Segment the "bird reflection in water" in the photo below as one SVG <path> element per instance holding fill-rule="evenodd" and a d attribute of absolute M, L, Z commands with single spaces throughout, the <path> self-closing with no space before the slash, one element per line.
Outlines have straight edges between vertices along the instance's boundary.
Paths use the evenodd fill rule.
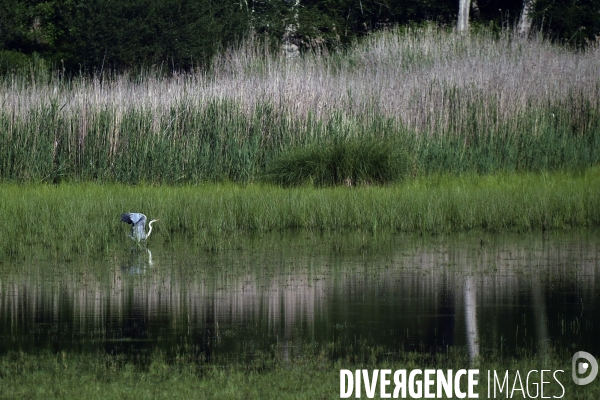
<path fill-rule="evenodd" d="M 141 249 L 134 247 L 130 249 L 130 253 L 129 262 L 121 267 L 122 271 L 129 273 L 131 275 L 141 275 L 145 273 L 148 268 L 152 268 L 154 264 L 152 256 L 152 252 L 147 248 Z"/>

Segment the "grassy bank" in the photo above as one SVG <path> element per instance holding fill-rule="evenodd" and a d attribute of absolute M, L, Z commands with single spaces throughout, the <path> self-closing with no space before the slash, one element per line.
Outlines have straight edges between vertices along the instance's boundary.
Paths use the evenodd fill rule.
<path fill-rule="evenodd" d="M 84 181 L 134 183 L 192 183 L 227 180 L 244 183 L 259 181 L 271 163 L 284 151 L 300 147 L 317 147 L 353 137 L 401 142 L 402 152 L 414 156 L 411 174 L 517 171 L 535 171 L 594 166 L 600 161 L 600 50 L 592 47 L 582 54 L 538 39 L 516 40 L 509 31 L 496 33 L 483 30 L 471 35 L 458 35 L 443 28 L 428 25 L 376 33 L 341 53 L 314 53 L 291 59 L 270 52 L 259 43 L 251 42 L 218 56 L 210 72 L 156 79 L 152 76 L 42 77 L 6 77 L 0 84 L 0 180 L 32 182 Z"/>
<path fill-rule="evenodd" d="M 303 398 L 340 398 L 340 369 L 368 369 L 371 375 L 374 369 L 408 370 L 432 368 L 446 371 L 472 368 L 467 357 L 453 354 L 432 356 L 410 353 L 401 355 L 392 360 L 383 358 L 357 363 L 330 359 L 326 351 L 303 355 L 292 360 L 262 355 L 247 363 L 232 363 L 226 366 L 207 365 L 185 357 L 167 359 L 159 354 L 151 356 L 150 362 L 143 367 L 127 361 L 120 356 L 71 354 L 67 353 L 32 355 L 21 353 L 0 356 L 0 398 L 80 398 L 83 392 L 86 398 L 240 398 L 260 399 Z M 501 381 L 509 370 L 509 391 L 513 388 L 515 376 L 518 370 L 522 383 L 517 382 L 513 397 L 529 392 L 533 397 L 540 386 L 540 369 L 551 370 L 544 378 L 544 395 L 575 399 L 596 399 L 600 394 L 600 385 L 576 386 L 571 379 L 570 357 L 553 355 L 546 357 L 528 355 L 515 359 L 491 355 L 482 359 L 476 367 L 480 372 L 475 392 L 482 398 L 487 398 L 487 371 L 496 371 Z M 555 370 L 564 370 L 556 375 L 562 387 L 551 377 Z M 526 383 L 527 373 L 532 370 L 539 371 L 530 376 L 530 381 Z M 387 392 L 393 392 L 393 380 Z M 364 386 L 361 397 L 366 398 Z M 379 399 L 379 384 L 376 393 Z"/>
<path fill-rule="evenodd" d="M 182 235 L 196 245 L 214 250 L 227 245 L 239 234 L 279 231 L 289 229 L 322 230 L 345 230 L 416 232 L 430 234 L 480 229 L 490 231 L 524 231 L 578 227 L 597 227 L 600 223 L 600 167 L 573 172 L 496 174 L 487 176 L 471 175 L 462 176 L 434 175 L 409 180 L 401 185 L 323 188 L 306 187 L 286 189 L 268 185 L 205 184 L 197 186 L 137 186 L 84 184 L 38 185 L 0 184 L 0 215 L 4 216 L 0 230 L 0 254 L 15 255 L 29 253 L 31 246 L 42 246 L 48 250 L 63 253 L 101 253 L 130 242 L 126 235 L 129 226 L 118 221 L 121 212 L 142 211 L 150 218 L 160 218 L 149 241 L 169 242 L 172 235 Z"/>

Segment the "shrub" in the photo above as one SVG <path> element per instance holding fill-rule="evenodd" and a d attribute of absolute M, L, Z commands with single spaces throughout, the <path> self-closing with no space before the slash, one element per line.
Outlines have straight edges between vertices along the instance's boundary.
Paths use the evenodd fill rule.
<path fill-rule="evenodd" d="M 318 143 L 303 147 L 294 148 L 281 154 L 267 165 L 264 177 L 267 181 L 287 186 L 299 185 L 312 183 L 317 186 L 341 185 L 382 184 L 400 181 L 410 173 L 412 163 L 401 142 L 395 140 L 366 138 L 336 139 L 325 143 Z"/>
<path fill-rule="evenodd" d="M 9 73 L 13 73 L 27 70 L 31 63 L 31 61 L 28 56 L 22 53 L 15 51 L 0 51 L 0 75 L 4 75 Z"/>

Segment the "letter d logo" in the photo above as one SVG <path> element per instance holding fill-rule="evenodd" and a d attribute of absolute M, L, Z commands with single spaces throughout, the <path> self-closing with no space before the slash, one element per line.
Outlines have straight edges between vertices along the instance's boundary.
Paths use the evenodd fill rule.
<path fill-rule="evenodd" d="M 572 378 L 575 384 L 580 385 L 586 385 L 592 382 L 596 377 L 598 373 L 598 364 L 595 358 L 589 353 L 582 351 L 578 351 L 580 352 L 575 353 L 572 359 Z M 588 376 L 584 378 L 580 378 L 580 376 L 585 375 L 588 370 L 590 370 L 591 366 L 591 371 Z M 585 359 L 586 361 L 577 362 L 580 359 Z"/>

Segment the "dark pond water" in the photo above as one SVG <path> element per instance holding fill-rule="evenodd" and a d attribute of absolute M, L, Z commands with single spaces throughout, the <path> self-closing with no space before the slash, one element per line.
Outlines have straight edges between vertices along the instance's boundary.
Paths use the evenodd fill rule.
<path fill-rule="evenodd" d="M 172 239 L 163 244 L 157 235 L 149 245 L 149 251 L 130 251 L 125 237 L 123 246 L 104 259 L 60 258 L 38 254 L 23 262 L 0 262 L 0 353 L 17 350 L 35 352 L 43 350 L 60 351 L 124 353 L 128 355 L 143 355 L 159 348 L 167 352 L 192 351 L 209 360 L 239 359 L 260 352 L 291 352 L 304 346 L 337 343 L 341 357 L 370 345 L 391 353 L 403 350 L 438 352 L 455 348 L 473 354 L 490 351 L 512 354 L 524 349 L 535 353 L 547 347 L 600 353 L 600 237 L 596 230 L 561 234 L 496 235 L 478 234 L 428 238 L 394 235 L 297 233 L 279 234 L 234 240 L 220 252 L 206 252 L 201 247 Z"/>

